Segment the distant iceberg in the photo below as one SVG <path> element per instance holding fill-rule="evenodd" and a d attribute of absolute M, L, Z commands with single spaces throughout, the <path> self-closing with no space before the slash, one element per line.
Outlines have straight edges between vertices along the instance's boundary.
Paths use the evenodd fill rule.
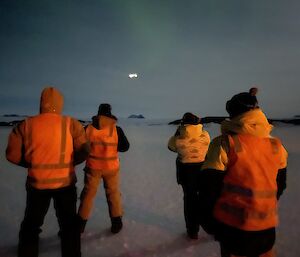
<path fill-rule="evenodd" d="M 137 115 L 133 114 L 128 117 L 129 118 L 141 119 L 145 119 L 145 117 L 141 114 Z"/>

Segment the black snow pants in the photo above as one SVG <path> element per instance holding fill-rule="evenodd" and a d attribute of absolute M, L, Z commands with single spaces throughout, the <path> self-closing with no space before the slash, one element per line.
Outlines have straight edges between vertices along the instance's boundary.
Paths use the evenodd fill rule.
<path fill-rule="evenodd" d="M 181 163 L 177 160 L 177 178 L 178 182 L 182 187 L 184 195 L 183 199 L 184 203 L 184 214 L 187 232 L 190 233 L 198 233 L 201 220 L 201 185 L 200 181 L 201 177 L 201 169 L 202 163 Z"/>
<path fill-rule="evenodd" d="M 75 185 L 58 189 L 40 190 L 27 186 L 27 196 L 25 214 L 24 218 L 22 222 L 19 234 L 18 257 L 37 257 L 39 250 L 39 234 L 44 221 L 44 218 L 49 208 L 51 199 L 53 199 L 57 218 L 60 229 L 61 247 L 61 253 L 62 257 L 81 257 L 80 238 L 80 234 L 76 224 L 76 206 L 77 194 Z"/>

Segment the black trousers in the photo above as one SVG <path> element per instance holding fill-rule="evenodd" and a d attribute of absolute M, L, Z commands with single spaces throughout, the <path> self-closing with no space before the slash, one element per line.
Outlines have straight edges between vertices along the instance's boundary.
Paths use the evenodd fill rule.
<path fill-rule="evenodd" d="M 201 169 L 202 163 L 181 163 L 177 159 L 177 179 L 178 183 L 182 186 L 184 197 L 183 196 L 184 206 L 184 214 L 187 231 L 190 233 L 198 233 L 201 222 L 201 215 L 202 217 L 201 208 L 201 200 L 202 196 L 200 179 L 201 181 Z"/>
<path fill-rule="evenodd" d="M 264 256 L 274 256 L 270 254 L 272 253 L 267 254 L 273 247 L 275 242 L 276 236 L 276 231 L 274 227 L 269 229 L 258 231 L 244 231 L 227 225 L 219 222 L 218 225 L 218 229 L 216 235 L 216 239 L 220 242 L 221 250 L 221 257 L 229 257 L 232 255 L 251 257 L 255 257 Z"/>
<path fill-rule="evenodd" d="M 44 221 L 45 216 L 49 208 L 51 199 L 53 199 L 57 218 L 60 227 L 61 247 L 61 251 L 62 257 L 81 257 L 80 240 L 80 233 L 77 227 L 76 220 L 76 208 L 77 194 L 75 185 L 59 189 L 40 190 L 27 186 L 27 197 L 25 213 L 21 226 L 19 234 L 18 257 L 37 257 L 39 250 L 39 234 Z"/>
<path fill-rule="evenodd" d="M 198 233 L 199 229 L 200 221 L 199 198 L 197 190 L 192 190 L 195 189 L 190 187 L 192 186 L 188 186 L 182 185 L 184 196 L 183 198 L 184 202 L 184 214 L 187 231 L 193 233 Z"/>

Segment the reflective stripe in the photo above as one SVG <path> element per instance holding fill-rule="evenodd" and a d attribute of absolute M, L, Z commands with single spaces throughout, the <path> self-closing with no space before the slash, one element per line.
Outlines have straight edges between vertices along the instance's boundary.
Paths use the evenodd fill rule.
<path fill-rule="evenodd" d="M 59 183 L 68 184 L 75 179 L 75 175 L 74 173 L 70 173 L 69 176 L 61 178 L 57 178 L 41 179 L 37 179 L 33 177 L 28 176 L 27 178 L 28 182 L 32 183 L 43 184 L 48 184 Z"/>
<path fill-rule="evenodd" d="M 226 183 L 225 185 L 224 183 L 223 190 L 224 192 L 228 192 L 237 194 L 248 197 L 263 198 L 272 198 L 276 197 L 277 193 L 277 191 L 271 190 L 254 190 L 252 189 L 239 186 Z"/>
<path fill-rule="evenodd" d="M 118 172 L 119 170 L 119 168 L 115 169 L 93 169 L 89 167 L 85 167 L 84 170 L 84 171 L 89 172 L 112 172 L 110 173 L 114 172 Z"/>
<path fill-rule="evenodd" d="M 61 143 L 60 158 L 59 163 L 62 164 L 63 164 L 65 159 L 66 143 L 66 131 L 67 133 L 66 126 L 66 117 L 62 117 L 61 135 Z"/>
<path fill-rule="evenodd" d="M 226 203 L 221 203 L 220 206 L 223 211 L 234 216 L 240 220 L 241 222 L 247 219 L 251 219 L 262 220 L 270 218 L 271 216 L 275 216 L 277 212 L 277 210 L 275 209 L 271 209 L 264 212 L 259 211 L 255 210 L 245 210 L 245 209 L 230 205 Z"/>
<path fill-rule="evenodd" d="M 118 159 L 118 156 L 112 157 L 99 157 L 90 155 L 89 158 L 97 160 L 103 160 L 107 161 L 116 160 Z"/>
<path fill-rule="evenodd" d="M 33 169 L 55 169 L 66 168 L 70 168 L 72 167 L 72 163 L 64 163 L 65 157 L 66 147 L 67 121 L 67 117 L 63 116 L 65 117 L 62 117 L 61 131 L 61 137 L 60 156 L 59 163 L 53 164 L 48 164 L 34 163 L 29 164 L 29 167 Z M 32 144 L 32 133 L 31 124 L 29 121 L 28 125 L 28 129 L 29 133 L 28 138 L 28 145 L 31 146 Z M 29 147 L 30 150 L 31 148 L 30 156 L 32 153 L 32 147 Z"/>
<path fill-rule="evenodd" d="M 97 145 L 108 146 L 116 146 L 119 144 L 115 143 L 107 143 L 102 141 L 98 141 L 98 142 L 95 141 L 90 143 L 93 145 Z"/>
<path fill-rule="evenodd" d="M 61 163 L 57 164 L 31 164 L 30 163 L 29 168 L 34 169 L 58 169 L 69 168 L 73 167 L 73 164 L 71 163 Z"/>

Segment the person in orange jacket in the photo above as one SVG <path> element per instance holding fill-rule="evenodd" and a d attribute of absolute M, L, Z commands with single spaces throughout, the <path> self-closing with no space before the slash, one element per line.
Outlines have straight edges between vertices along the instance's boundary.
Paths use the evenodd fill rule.
<path fill-rule="evenodd" d="M 180 126 L 178 128 L 174 136 L 169 139 L 168 145 L 168 149 L 179 154 L 178 155 L 176 161 L 176 169 L 177 181 L 182 187 L 184 195 L 184 212 L 187 234 L 190 239 L 198 239 L 198 234 L 200 224 L 205 230 L 205 224 L 201 209 L 202 200 L 201 179 L 201 167 L 204 161 L 210 141 L 209 133 L 203 129 L 203 125 L 201 123 L 201 119 L 195 115 L 189 112 L 188 112 L 183 115 Z"/>
<path fill-rule="evenodd" d="M 111 108 L 110 104 L 100 104 L 97 116 L 92 117 L 92 123 L 86 127 L 86 133 L 91 146 L 91 150 L 84 169 L 85 173 L 85 183 L 80 198 L 81 200 L 78 212 L 81 221 L 80 230 L 82 234 L 84 232 L 87 221 L 90 216 L 93 206 L 93 202 L 97 192 L 99 185 L 102 179 L 106 195 L 111 223 L 111 232 L 115 234 L 119 232 L 123 227 L 122 218 L 123 212 L 121 200 L 121 195 L 119 187 L 120 173 L 120 164 L 118 154 L 118 152 L 124 152 L 128 151 L 130 145 L 121 127 L 117 126 L 117 119 L 111 112 Z"/>
<path fill-rule="evenodd" d="M 26 184 L 27 196 L 25 214 L 19 233 L 18 257 L 37 257 L 39 250 L 39 236 L 44 219 L 49 207 L 51 199 L 53 199 L 60 230 L 61 242 L 61 253 L 63 257 L 81 257 L 80 242 L 80 234 L 77 226 L 76 205 L 77 197 L 75 183 L 76 183 L 75 166 L 83 161 L 87 158 L 89 151 L 89 146 L 83 126 L 75 119 L 61 114 L 63 107 L 63 96 L 55 87 L 47 87 L 42 91 L 40 101 L 40 114 L 28 118 L 23 121 L 13 129 L 9 136 L 6 152 L 6 157 L 8 161 L 28 169 L 28 174 Z"/>
<path fill-rule="evenodd" d="M 214 219 L 211 224 L 214 229 L 215 237 L 220 243 L 222 257 L 244 256 L 249 257 L 271 257 L 276 256 L 273 247 L 275 240 L 275 228 L 278 222 L 277 202 L 286 186 L 287 152 L 278 138 L 271 137 L 272 124 L 270 125 L 265 115 L 259 107 L 255 95 L 245 92 L 234 96 L 226 103 L 226 109 L 230 116 L 230 120 L 225 120 L 221 125 L 222 135 L 215 138 L 211 143 L 204 163 L 201 170 L 205 176 L 207 186 L 206 191 L 209 204 L 207 210 L 213 213 Z"/>

